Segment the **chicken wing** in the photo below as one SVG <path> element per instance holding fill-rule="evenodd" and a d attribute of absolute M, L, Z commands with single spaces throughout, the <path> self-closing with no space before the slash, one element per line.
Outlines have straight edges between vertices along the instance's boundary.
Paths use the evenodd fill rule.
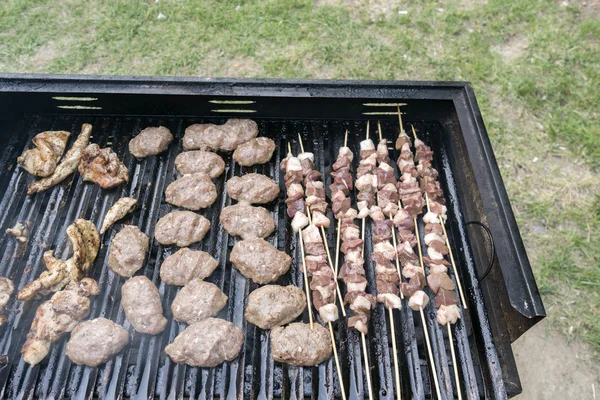
<path fill-rule="evenodd" d="M 55 170 L 59 161 L 65 150 L 70 133 L 66 131 L 47 131 L 37 134 L 32 140 L 35 148 L 26 150 L 23 155 L 17 158 L 17 162 L 23 165 L 23 168 L 31 174 L 40 177 L 46 177 L 51 175 Z"/>

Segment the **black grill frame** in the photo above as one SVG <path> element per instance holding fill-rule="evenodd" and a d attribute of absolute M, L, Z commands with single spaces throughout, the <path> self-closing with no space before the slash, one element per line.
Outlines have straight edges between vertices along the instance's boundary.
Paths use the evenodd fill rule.
<path fill-rule="evenodd" d="M 316 145 L 317 164 L 324 172 L 341 143 L 344 127 L 349 127 L 356 140 L 362 135 L 366 118 L 381 119 L 388 139 L 394 139 L 394 106 L 368 106 L 364 104 L 405 102 L 406 123 L 414 122 L 417 130 L 429 132 L 423 138 L 433 144 L 449 204 L 449 233 L 458 249 L 463 282 L 467 289 L 472 317 L 456 325 L 458 351 L 480 361 L 482 382 L 478 383 L 472 363 L 463 364 L 462 374 L 477 387 L 462 387 L 468 398 L 503 398 L 521 392 L 510 343 L 543 317 L 545 313 L 473 92 L 468 83 L 315 81 L 303 82 L 260 80 L 0 75 L 0 143 L 4 149 L 0 159 L 0 189 L 0 229 L 6 229 L 22 218 L 35 220 L 32 240 L 25 258 L 30 260 L 32 271 L 19 283 L 19 287 L 42 272 L 38 261 L 45 243 L 56 249 L 59 256 L 67 251 L 64 230 L 79 215 L 99 222 L 109 206 L 129 187 L 104 192 L 90 184 L 82 184 L 77 173 L 71 181 L 45 193 L 25 198 L 23 192 L 30 177 L 14 168 L 14 158 L 28 145 L 32 136 L 42 130 L 67 128 L 77 134 L 83 121 L 93 123 L 96 141 L 105 146 L 111 140 L 116 152 L 145 185 L 131 185 L 133 192 L 148 204 L 129 219 L 152 237 L 154 221 L 170 209 L 162 200 L 165 185 L 175 178 L 173 160 L 180 147 L 173 146 L 168 154 L 136 164 L 126 150 L 129 136 L 152 123 L 167 123 L 179 139 L 187 125 L 196 122 L 223 122 L 226 118 L 240 116 L 257 119 L 263 132 L 280 138 L 277 159 L 283 154 L 286 140 L 292 140 L 299 129 L 308 143 Z M 234 362 L 210 371 L 165 366 L 163 348 L 184 326 L 170 323 L 165 334 L 154 338 L 138 334 L 123 355 L 96 370 L 72 366 L 64 356 L 64 339 L 54 345 L 48 362 L 30 370 L 17 357 L 29 324 L 19 322 L 22 315 L 32 316 L 39 302 L 24 305 L 12 301 L 8 306 L 22 311 L 10 314 L 8 323 L 0 332 L 0 348 L 8 357 L 8 364 L 0 369 L 0 386 L 4 397 L 76 397 L 134 395 L 141 398 L 152 396 L 242 397 L 299 397 L 312 391 L 314 398 L 320 389 L 304 382 L 308 374 L 318 382 L 338 382 L 331 361 L 319 368 L 290 370 L 274 364 L 266 352 L 244 351 L 238 361 L 247 369 L 247 358 L 252 358 L 253 371 L 230 372 L 241 365 Z M 402 366 L 404 394 L 410 390 L 416 399 L 430 395 L 428 369 L 418 358 L 425 353 L 411 340 L 418 334 L 419 318 L 404 308 L 398 326 L 400 349 L 410 361 Z M 122 324 L 125 318 L 119 305 L 120 283 L 96 263 L 94 277 L 110 288 L 95 299 L 92 316 L 107 316 Z M 218 224 L 218 212 L 209 212 L 213 228 L 199 248 L 220 254 L 220 261 L 226 264 L 226 253 L 233 243 Z M 482 272 L 490 256 L 485 237 L 477 231 L 466 229 L 465 221 L 478 220 L 489 225 L 498 253 L 491 273 L 480 285 L 476 271 Z M 227 265 L 211 279 L 229 294 L 254 289 Z M 17 272 L 18 279 L 24 266 L 12 258 L 15 243 L 3 237 L 0 247 L 4 251 L 0 273 Z M 343 359 L 360 361 L 356 338 L 341 329 L 338 342 Z M 381 360 L 380 342 L 370 347 L 372 365 L 390 386 L 389 353 Z M 151 258 L 143 272 L 157 283 L 160 260 L 169 253 L 153 243 Z M 358 362 L 351 361 L 344 379 L 348 386 L 352 377 L 360 395 L 363 383 Z M 195 373 L 213 383 L 202 394 L 186 387 Z M 272 240 L 295 254 L 295 239 L 282 229 Z M 224 316 L 242 325 L 243 304 L 231 304 Z M 257 349 L 268 335 L 255 332 L 247 335 L 245 349 Z M 433 345 L 443 347 L 444 335 L 436 323 L 430 325 Z M 144 369 L 119 368 L 119 373 L 112 372 L 122 360 L 137 361 Z M 163 306 L 168 309 L 176 288 L 163 287 Z M 270 370 L 284 371 L 283 387 L 268 379 Z M 231 202 L 223 193 L 223 176 L 217 183 L 221 195 L 213 209 Z M 99 260 L 103 260 L 115 229 L 105 234 Z M 438 374 L 442 385 L 454 384 L 447 367 Z M 284 204 L 271 209 L 279 223 L 285 223 Z M 267 376 L 262 384 L 244 383 L 246 376 Z M 375 311 L 372 323 L 384 327 L 385 314 Z M 252 100 L 250 104 L 222 104 L 210 101 Z M 168 390 L 154 392 L 161 378 L 169 382 Z M 298 267 L 287 282 L 298 283 L 302 281 Z M 279 177 L 274 162 L 262 172 Z M 154 175 L 166 177 L 148 187 Z M 378 394 L 383 398 L 394 396 L 389 389 Z M 436 357 L 445 362 L 446 353 L 435 351 Z M 240 173 L 239 167 L 233 166 L 225 174 Z M 253 109 L 255 113 L 232 112 L 241 109 Z M 148 353 L 135 352 L 137 343 Z M 386 112 L 390 114 L 364 115 L 371 112 Z M 331 390 L 321 388 L 321 393 L 331 395 Z M 126 387 L 138 382 L 137 390 Z"/>

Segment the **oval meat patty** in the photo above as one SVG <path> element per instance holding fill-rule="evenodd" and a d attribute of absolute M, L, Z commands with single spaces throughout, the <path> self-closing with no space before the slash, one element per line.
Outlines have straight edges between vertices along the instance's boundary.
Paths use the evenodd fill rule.
<path fill-rule="evenodd" d="M 295 286 L 266 285 L 257 289 L 250 293 L 245 313 L 245 318 L 251 323 L 262 329 L 270 329 L 276 326 L 284 325 L 292 321 L 301 314 L 306 306 L 306 298 L 302 289 Z"/>
<path fill-rule="evenodd" d="M 332 351 L 332 347 L 330 335 L 328 330 L 319 324 L 315 323 L 312 330 L 308 324 L 297 322 L 284 327 L 275 327 L 271 332 L 271 345 L 272 357 L 276 361 L 296 366 L 315 366 L 330 358 Z"/>
<path fill-rule="evenodd" d="M 83 365 L 95 367 L 106 362 L 112 357 L 121 351 L 127 345 L 129 338 L 128 332 L 121 326 L 105 318 L 99 318 L 87 321 L 81 323 L 74 329 L 66 346 L 66 354 L 72 362 L 78 365 Z"/>
<path fill-rule="evenodd" d="M 163 315 L 163 310 L 160 295 L 156 286 L 146 276 L 137 276 L 126 281 L 121 288 L 122 304 L 126 317 L 129 322 L 137 332 L 155 335 L 163 331 L 167 323 L 167 319 Z"/>
<path fill-rule="evenodd" d="M 216 187 L 208 175 L 201 173 L 194 173 L 182 177 L 169 184 L 165 192 L 165 198 L 166 202 L 174 205 L 196 211 L 208 207 L 214 203 L 217 197 Z"/>
<path fill-rule="evenodd" d="M 226 189 L 229 196 L 235 200 L 242 201 L 252 204 L 266 204 L 276 199 L 280 192 L 280 188 L 274 180 L 264 175 L 255 173 L 251 173 L 240 177 L 235 176 L 228 180 L 226 184 Z"/>
<path fill-rule="evenodd" d="M 275 222 L 266 209 L 262 207 L 255 207 L 242 202 L 234 205 L 226 207 L 221 211 L 220 220 L 226 230 L 230 235 L 242 237 L 244 239 L 255 237 L 264 238 L 270 235 L 275 230 Z"/>
<path fill-rule="evenodd" d="M 176 321 L 183 322 L 190 324 L 215 316 L 226 305 L 228 298 L 217 286 L 209 282 L 205 282 L 198 278 L 191 281 L 182 288 L 177 294 L 171 305 L 173 316 Z"/>
<path fill-rule="evenodd" d="M 197 173 L 205 173 L 212 179 L 219 177 L 223 172 L 225 167 L 225 163 L 221 157 L 217 154 L 212 152 L 197 150 L 199 151 L 189 151 L 178 154 L 175 160 L 175 166 L 178 172 L 183 175 Z"/>
<path fill-rule="evenodd" d="M 160 218 L 155 227 L 155 237 L 158 242 L 163 245 L 176 245 L 180 247 L 185 247 L 191 244 L 202 240 L 210 228 L 210 221 L 204 217 L 191 211 L 173 211 Z"/>
<path fill-rule="evenodd" d="M 171 285 L 183 286 L 195 278 L 203 279 L 211 275 L 218 266 L 218 262 L 209 254 L 203 251 L 191 250 L 188 248 L 182 248 L 175 253 L 167 257 L 163 262 L 161 266 L 160 273 L 161 280 L 165 283 Z"/>
<path fill-rule="evenodd" d="M 225 361 L 232 361 L 239 353 L 243 344 L 244 336 L 241 330 L 236 326 L 230 322 L 222 319 L 209 318 L 195 323 L 189 326 L 180 334 L 175 339 L 173 343 L 166 346 L 165 352 L 175 363 L 201 367 L 214 367 Z"/>
<path fill-rule="evenodd" d="M 260 164 L 264 164 L 270 161 L 276 147 L 275 142 L 271 139 L 264 137 L 259 137 L 250 140 L 238 146 L 233 154 L 233 158 L 239 165 L 248 167 Z"/>
<path fill-rule="evenodd" d="M 132 155 L 137 158 L 144 158 L 152 155 L 156 155 L 161 153 L 168 149 L 169 145 L 173 142 L 174 138 L 169 129 L 163 126 L 157 127 L 149 127 L 144 129 L 135 137 L 129 142 L 129 150 Z"/>
<path fill-rule="evenodd" d="M 119 232 L 114 236 L 110 250 L 108 262 L 109 268 L 118 275 L 125 277 L 130 277 L 143 266 L 149 246 L 149 239 L 137 226 L 127 225 Z"/>
<path fill-rule="evenodd" d="M 235 244 L 230 254 L 230 260 L 245 277 L 250 279 L 259 284 L 263 284 L 270 283 L 275 281 L 289 270 L 291 263 L 291 257 L 284 252 L 277 250 L 269 243 L 263 239 L 257 238 L 243 240 Z"/>
<path fill-rule="evenodd" d="M 229 152 L 235 150 L 239 144 L 246 142 L 258 135 L 258 126 L 255 121 L 247 119 L 229 119 L 224 125 L 206 124 L 195 124 L 186 128 L 183 140 L 183 145 L 186 150 L 201 150 L 222 151 Z"/>

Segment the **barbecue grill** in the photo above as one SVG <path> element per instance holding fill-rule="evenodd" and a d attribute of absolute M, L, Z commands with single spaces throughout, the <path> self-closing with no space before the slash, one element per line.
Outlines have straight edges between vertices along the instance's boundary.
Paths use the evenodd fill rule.
<path fill-rule="evenodd" d="M 106 317 L 124 326 L 131 334 L 130 343 L 122 353 L 97 369 L 73 365 L 65 355 L 67 336 L 53 344 L 48 358 L 31 369 L 19 354 L 39 302 L 8 302 L 8 321 L 0 330 L 0 352 L 5 362 L 0 368 L 1 398 L 118 398 L 337 398 L 341 392 L 332 359 L 315 368 L 292 367 L 272 362 L 268 334 L 243 320 L 246 295 L 257 287 L 232 268 L 227 256 L 235 241 L 219 225 L 219 210 L 232 202 L 224 192 L 226 179 L 252 170 L 271 176 L 283 186 L 283 177 L 278 168 L 289 141 L 297 154 L 299 131 L 307 148 L 315 153 L 315 166 L 327 177 L 348 128 L 350 146 L 356 153 L 368 119 L 381 121 L 385 138 L 394 141 L 398 134 L 396 105 L 403 102 L 404 123 L 414 125 L 421 139 L 432 146 L 443 189 L 448 201 L 448 231 L 469 305 L 454 329 L 463 397 L 469 399 L 510 397 L 522 391 L 510 344 L 546 315 L 472 89 L 468 83 L 424 82 L 299 81 L 11 75 L 0 75 L 0 146 L 0 229 L 28 220 L 32 235 L 24 253 L 16 257 L 16 242 L 6 235 L 0 239 L 0 274 L 12 278 L 18 290 L 42 272 L 41 255 L 51 247 L 63 259 L 69 252 L 65 228 L 79 217 L 90 219 L 99 226 L 109 207 L 122 195 L 138 198 L 139 209 L 123 222 L 136 225 L 152 239 L 146 267 L 139 271 L 158 285 L 169 324 L 162 334 L 153 337 L 136 333 L 126 320 L 119 300 L 123 279 L 108 271 L 107 258 L 110 242 L 119 228 L 110 229 L 102 238 L 102 247 L 89 275 L 98 281 L 102 292 L 94 298 L 90 318 Z M 163 259 L 178 249 L 159 245 L 152 237 L 157 219 L 172 209 L 164 200 L 164 188 L 175 179 L 174 158 L 182 149 L 180 140 L 186 127 L 193 123 L 222 123 L 230 117 L 256 119 L 260 136 L 272 137 L 279 144 L 271 163 L 255 168 L 241 168 L 225 155 L 226 171 L 216 182 L 219 197 L 214 205 L 202 212 L 213 224 L 205 240 L 191 247 L 204 250 L 218 258 L 221 266 L 209 279 L 229 296 L 228 306 L 218 315 L 238 325 L 245 332 L 245 342 L 238 359 L 209 370 L 173 364 L 163 350 L 186 326 L 174 321 L 169 308 L 178 288 L 160 283 L 159 268 Z M 48 191 L 27 197 L 26 186 L 35 179 L 14 163 L 36 134 L 45 130 L 70 130 L 76 137 L 84 121 L 93 124 L 93 142 L 112 147 L 130 170 L 130 183 L 109 191 L 82 181 L 78 173 Z M 395 318 L 403 397 L 419 399 L 435 397 L 420 318 L 405 306 Z M 390 336 L 382 304 L 373 311 L 368 343 L 374 396 L 393 400 L 395 391 L 390 349 Z M 366 383 L 361 360 L 360 338 L 341 320 L 334 325 L 348 398 L 364 398 Z M 302 285 L 301 262 L 296 235 L 290 232 L 283 194 L 269 209 L 279 226 L 270 243 L 294 256 L 292 268 L 278 283 Z M 159 125 L 167 126 L 178 140 L 162 155 L 137 161 L 127 151 L 127 142 L 143 128 Z M 456 395 L 447 335 L 435 320 L 435 311 L 425 309 L 443 399 Z M 366 270 L 371 292 L 375 286 L 373 267 Z M 336 240 L 333 225 L 327 234 L 332 247 Z"/>

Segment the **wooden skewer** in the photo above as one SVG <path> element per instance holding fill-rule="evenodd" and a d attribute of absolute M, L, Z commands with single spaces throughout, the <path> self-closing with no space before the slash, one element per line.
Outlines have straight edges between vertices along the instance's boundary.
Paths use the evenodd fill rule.
<path fill-rule="evenodd" d="M 396 385 L 397 399 L 402 400 L 400 380 L 399 367 L 398 359 L 397 354 L 396 340 L 395 327 L 393 312 L 392 308 L 388 307 L 389 314 L 392 339 L 392 346 L 394 362 L 395 377 Z"/>
<path fill-rule="evenodd" d="M 301 152 L 304 153 L 304 149 L 302 139 L 300 134 L 298 131 L 298 136 L 301 149 Z"/>
<path fill-rule="evenodd" d="M 367 381 L 369 399 L 372 400 L 373 398 L 371 380 L 370 374 L 370 370 L 368 358 L 368 354 L 366 344 L 366 338 L 365 334 L 361 331 L 362 344 L 364 356 L 365 364 L 365 373 Z"/>
<path fill-rule="evenodd" d="M 401 114 L 402 114 L 400 110 L 400 106 L 397 107 L 398 111 L 398 114 L 400 130 L 400 133 L 404 133 L 404 131 L 402 119 Z"/>
<path fill-rule="evenodd" d="M 336 255 L 334 272 L 336 277 L 337 277 L 338 272 L 339 260 L 339 253 L 341 234 L 341 218 L 336 221 L 338 222 L 337 227 L 336 251 Z"/>
<path fill-rule="evenodd" d="M 383 139 L 382 135 L 382 131 L 380 121 L 378 121 L 378 126 L 379 138 L 381 142 Z"/>
<path fill-rule="evenodd" d="M 417 137 L 417 136 L 413 125 L 411 125 L 413 136 L 416 141 Z"/>
<path fill-rule="evenodd" d="M 395 232 L 396 228 L 393 224 L 393 218 L 391 213 L 390 212 L 389 217 L 392 222 L 392 232 L 394 249 L 396 250 L 396 267 L 400 282 L 402 282 L 402 278 L 400 265 L 399 258 L 397 250 L 397 243 L 396 236 Z M 400 289 L 400 295 L 401 299 L 404 299 L 404 295 Z"/>
<path fill-rule="evenodd" d="M 421 246 L 420 235 L 416 216 L 413 216 L 413 220 L 415 228 L 415 235 L 417 239 L 418 250 L 420 265 L 423 271 L 423 272 L 425 276 L 425 270 L 423 260 L 422 248 Z"/>
<path fill-rule="evenodd" d="M 437 397 L 441 399 L 440 390 L 438 381 L 437 376 L 437 372 L 434 359 L 432 353 L 431 346 L 429 338 L 428 329 L 422 306 L 419 308 L 422 321 L 424 334 L 425 336 L 428 353 L 429 358 L 433 374 L 433 377 L 437 395 Z"/>
<path fill-rule="evenodd" d="M 313 321 L 312 308 L 310 297 L 310 291 L 307 271 L 305 259 L 305 255 L 302 234 L 301 229 L 298 233 L 299 235 L 299 239 L 301 250 L 303 268 L 304 282 L 305 289 L 309 314 L 310 328 L 313 329 L 314 325 Z"/>
<path fill-rule="evenodd" d="M 454 371 L 457 390 L 459 400 L 462 400 L 462 396 L 459 377 L 457 364 L 456 357 L 455 353 L 451 327 L 450 328 L 450 323 L 446 323 L 448 334 L 451 351 L 453 365 Z"/>
<path fill-rule="evenodd" d="M 291 154 L 292 153 L 291 146 L 290 142 L 288 142 L 288 152 Z"/>
<path fill-rule="evenodd" d="M 347 147 L 348 130 L 347 128 L 345 132 L 344 147 Z"/>

